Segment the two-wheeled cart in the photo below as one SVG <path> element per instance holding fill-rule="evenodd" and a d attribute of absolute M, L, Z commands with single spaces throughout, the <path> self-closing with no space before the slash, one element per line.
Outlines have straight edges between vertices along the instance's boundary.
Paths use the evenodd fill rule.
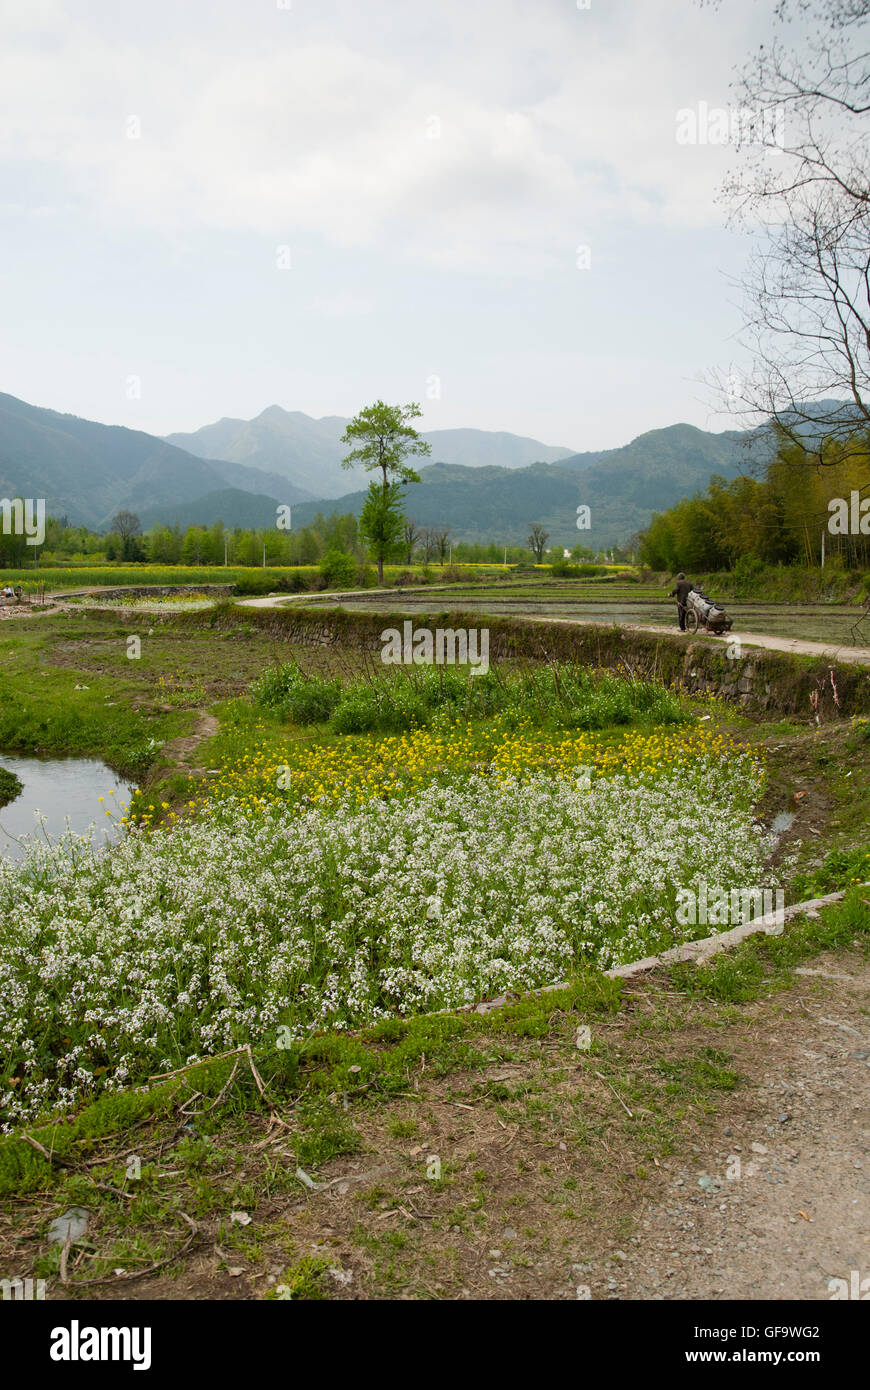
<path fill-rule="evenodd" d="M 692 589 L 686 597 L 686 630 L 693 633 L 702 630 L 716 635 L 720 635 L 731 630 L 734 620 L 728 617 L 723 607 L 711 599 L 700 590 Z"/>

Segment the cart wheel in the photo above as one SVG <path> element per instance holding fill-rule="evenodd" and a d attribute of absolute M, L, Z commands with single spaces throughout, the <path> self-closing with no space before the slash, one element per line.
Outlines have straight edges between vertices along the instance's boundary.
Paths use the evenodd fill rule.
<path fill-rule="evenodd" d="M 699 621 L 697 613 L 691 610 L 686 613 L 686 631 L 693 633 L 697 631 Z"/>

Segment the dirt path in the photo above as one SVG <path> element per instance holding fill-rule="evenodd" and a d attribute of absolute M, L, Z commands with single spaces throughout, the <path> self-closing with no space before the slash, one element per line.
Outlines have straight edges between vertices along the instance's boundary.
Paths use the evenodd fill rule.
<path fill-rule="evenodd" d="M 607 1286 L 615 1297 L 645 1299 L 816 1299 L 832 1297 L 828 1280 L 870 1279 L 870 964 L 834 956 L 819 959 L 796 972 L 804 984 L 781 1009 L 762 1008 L 736 1041 L 733 1064 L 752 1086 L 717 1122 L 711 1144 L 669 1165 L 667 1195 L 645 1212 L 633 1249 Z"/>
<path fill-rule="evenodd" d="M 407 1158 L 367 1126 L 367 1141 L 379 1151 L 362 1163 L 341 1165 L 350 1181 L 308 1197 L 293 1225 L 323 1250 L 348 1241 L 359 1211 L 357 1170 L 377 1180 L 381 1195 L 372 1225 L 376 1229 L 389 1211 L 416 1261 L 455 1272 L 432 1277 L 432 1293 L 474 1299 L 829 1299 L 829 1279 L 870 1279 L 870 965 L 846 954 L 817 958 L 787 997 L 769 996 L 719 1028 L 691 1017 L 671 1042 L 635 1033 L 624 1018 L 601 1032 L 620 1057 L 608 1091 L 595 1068 L 573 1066 L 565 1081 L 556 1073 L 561 1054 L 553 1044 L 545 1051 L 540 1079 L 549 1085 L 546 1105 L 498 1107 L 481 1096 L 481 1082 L 521 1089 L 533 1079 L 527 1066 L 491 1067 L 474 1084 L 445 1088 L 418 1081 L 426 1124 L 424 1151 L 448 1157 L 458 1170 L 448 1201 L 434 1201 Z M 620 1109 L 622 1095 L 637 1118 L 642 1108 L 632 1082 L 642 1068 L 684 1076 L 705 1043 L 713 1045 L 739 1079 L 734 1091 L 691 1098 L 674 1154 L 657 1161 Z M 354 1258 L 357 1297 L 385 1296 L 383 1264 Z M 436 1235 L 429 1221 L 440 1210 L 456 1221 Z M 576 1109 L 585 1119 L 586 1142 L 577 1144 Z M 488 1218 L 473 1228 L 475 1199 Z"/>
<path fill-rule="evenodd" d="M 219 721 L 215 716 L 204 711 L 199 711 L 193 728 L 187 735 L 181 736 L 166 743 L 162 749 L 163 757 L 171 763 L 168 768 L 161 763 L 159 774 L 161 778 L 177 773 L 192 774 L 191 756 L 203 740 L 216 734 L 219 729 Z"/>
<path fill-rule="evenodd" d="M 829 657 L 841 662 L 856 664 L 870 664 L 870 647 L 853 647 L 743 632 L 734 630 L 720 638 L 711 634 L 697 634 L 711 641 L 728 644 L 739 640 L 742 645 L 761 647 L 771 650 L 803 655 Z M 672 628 L 661 626 L 629 625 L 635 631 L 663 633 L 675 637 L 679 634 Z"/>
<path fill-rule="evenodd" d="M 802 655 L 825 657 L 852 664 L 870 664 L 870 647 L 855 647 L 778 637 L 766 634 L 745 633 L 734 630 L 721 637 L 706 633 L 682 634 L 675 627 L 647 624 L 620 624 L 628 630 L 643 633 L 657 633 L 686 642 L 700 639 L 727 645 L 738 641 L 744 646 L 751 646 Z M 575 626 L 601 626 L 603 621 L 529 615 L 523 621 L 542 623 L 556 623 Z"/>

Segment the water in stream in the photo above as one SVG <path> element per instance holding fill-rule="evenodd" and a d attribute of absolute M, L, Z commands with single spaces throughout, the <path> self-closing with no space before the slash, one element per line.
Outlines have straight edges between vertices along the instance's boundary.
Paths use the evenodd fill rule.
<path fill-rule="evenodd" d="M 103 762 L 95 759 L 0 756 L 0 765 L 16 774 L 24 787 L 18 797 L 0 810 L 0 854 L 20 859 L 24 851 L 19 837 L 43 836 L 35 815 L 38 810 L 45 819 L 45 833 L 54 841 L 68 829 L 77 834 L 85 834 L 93 823 L 96 827 L 93 845 L 101 847 L 116 840 L 121 832 L 120 821 L 132 796 L 132 786 L 122 780 Z"/>

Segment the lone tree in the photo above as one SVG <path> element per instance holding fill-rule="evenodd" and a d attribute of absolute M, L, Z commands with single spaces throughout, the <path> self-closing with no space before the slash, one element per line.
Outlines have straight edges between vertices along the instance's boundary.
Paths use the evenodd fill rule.
<path fill-rule="evenodd" d="M 754 359 L 749 373 L 719 377 L 717 384 L 731 406 L 759 424 L 773 419 L 780 437 L 814 454 L 816 463 L 837 462 L 842 452 L 824 448 L 820 441 L 859 442 L 870 426 L 870 70 L 867 59 L 870 0 L 776 0 L 773 39 L 746 63 L 735 86 L 743 115 L 739 165 L 723 188 L 734 218 L 760 234 L 744 279 L 744 343 Z M 794 39 L 787 25 L 800 17 L 811 26 L 803 39 Z"/>
<path fill-rule="evenodd" d="M 422 534 L 416 523 L 413 519 L 406 519 L 404 522 L 403 539 L 405 562 L 409 567 L 412 563 L 414 549 L 422 538 Z"/>
<path fill-rule="evenodd" d="M 111 530 L 119 535 L 122 541 L 126 541 L 136 535 L 141 534 L 141 524 L 138 516 L 128 510 L 122 510 L 114 516 L 111 522 Z"/>
<path fill-rule="evenodd" d="M 534 523 L 531 528 L 527 543 L 535 556 L 537 563 L 542 563 L 545 548 L 549 535 L 540 524 Z"/>
<path fill-rule="evenodd" d="M 405 522 L 402 512 L 402 492 L 399 483 L 388 483 L 386 490 L 373 481 L 369 486 L 359 521 L 359 532 L 370 551 L 378 560 L 379 580 L 383 581 L 383 561 L 391 558 L 404 543 Z"/>
<path fill-rule="evenodd" d="M 434 538 L 435 552 L 439 559 L 440 564 L 443 566 L 446 560 L 450 543 L 450 526 L 445 527 L 434 528 Z"/>
<path fill-rule="evenodd" d="M 112 531 L 118 535 L 121 541 L 120 558 L 125 561 L 142 561 L 145 557 L 141 547 L 135 538 L 140 535 L 142 530 L 140 521 L 137 515 L 128 510 L 122 510 L 113 517 L 111 524 Z"/>
<path fill-rule="evenodd" d="M 342 437 L 342 443 L 352 446 L 343 460 L 343 467 L 350 468 L 361 463 L 369 473 L 380 470 L 382 475 L 380 484 L 371 483 L 364 510 L 369 507 L 369 521 L 377 525 L 371 535 L 380 535 L 382 540 L 368 540 L 377 561 L 379 584 L 383 583 L 384 559 L 395 543 L 385 543 L 391 528 L 387 519 L 394 514 L 404 494 L 400 491 L 400 483 L 419 482 L 419 476 L 406 460 L 411 456 L 428 456 L 432 446 L 422 438 L 410 422 L 422 415 L 419 405 L 414 402 L 403 406 L 390 406 L 378 400 L 374 405 L 365 408 L 349 423 Z M 374 510 L 373 490 L 381 493 L 380 513 Z M 396 492 L 391 495 L 390 488 L 395 486 Z"/>

